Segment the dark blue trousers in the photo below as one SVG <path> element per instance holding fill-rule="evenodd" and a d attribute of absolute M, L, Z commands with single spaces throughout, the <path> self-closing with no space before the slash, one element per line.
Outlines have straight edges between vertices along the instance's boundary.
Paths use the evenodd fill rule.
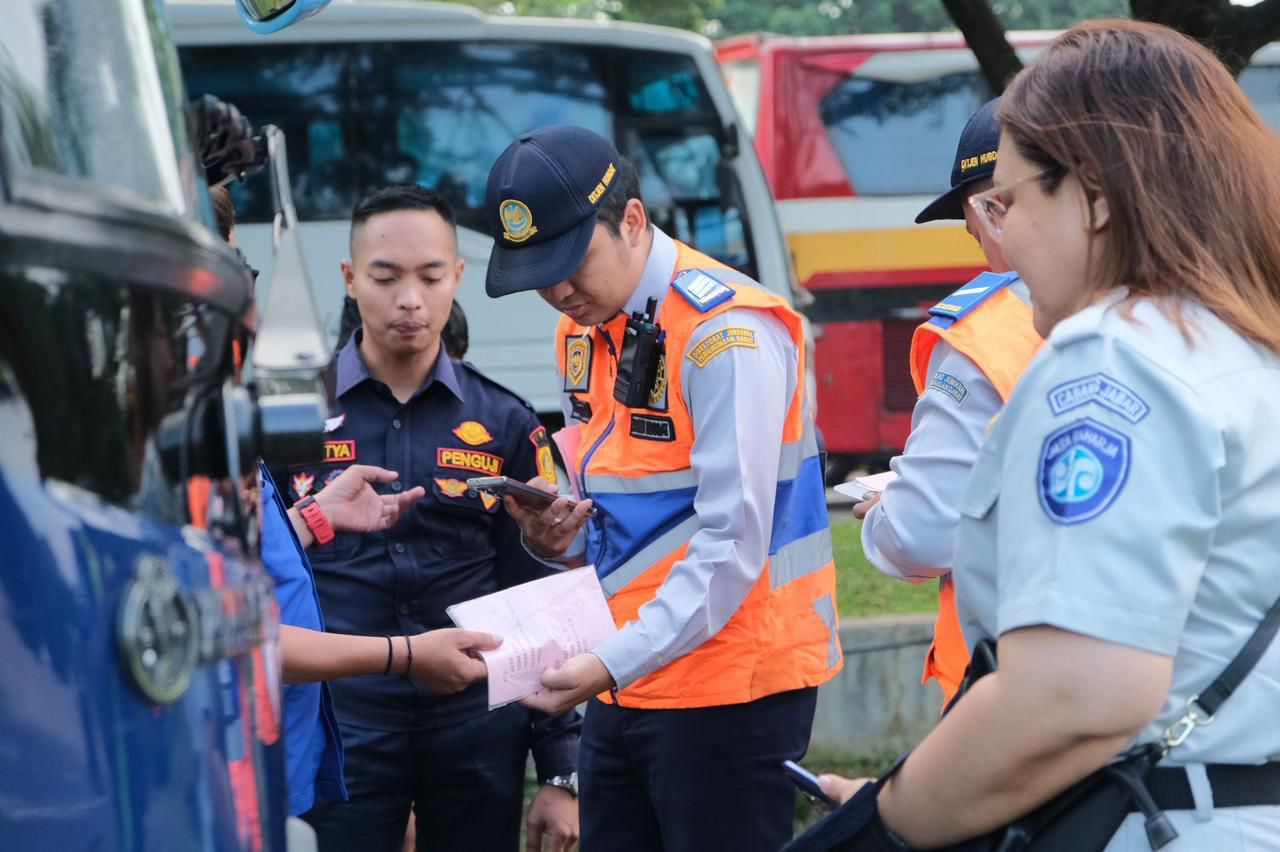
<path fill-rule="evenodd" d="M 785 759 L 799 760 L 807 750 L 816 705 L 817 689 L 811 688 L 778 694 L 745 704 L 681 710 L 643 710 L 623 708 L 592 699 L 586 713 L 579 751 L 581 852 L 714 852 L 718 850 L 775 852 L 792 838 L 796 790 L 780 766 Z"/>
<path fill-rule="evenodd" d="M 411 805 L 417 815 L 417 850 L 518 852 L 522 812 L 525 769 L 530 742 L 529 711 L 516 703 L 446 728 L 408 732 L 389 732 L 341 725 L 345 751 L 345 778 L 351 801 L 321 804 L 302 816 L 316 830 L 320 852 L 401 852 Z"/>

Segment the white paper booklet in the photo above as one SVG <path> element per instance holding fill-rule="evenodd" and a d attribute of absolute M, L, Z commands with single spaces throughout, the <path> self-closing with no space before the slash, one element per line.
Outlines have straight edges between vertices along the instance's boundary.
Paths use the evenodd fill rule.
<path fill-rule="evenodd" d="M 497 650 L 480 652 L 488 670 L 488 694 L 490 710 L 539 692 L 541 673 L 595 647 L 617 631 L 594 567 L 588 567 L 566 571 L 448 607 L 446 612 L 459 628 L 498 634 L 504 642 Z"/>
<path fill-rule="evenodd" d="M 868 499 L 874 494 L 881 492 L 891 482 L 897 478 L 897 474 L 892 471 L 886 471 L 881 473 L 859 477 L 849 482 L 842 483 L 834 486 L 836 492 L 861 501 Z"/>

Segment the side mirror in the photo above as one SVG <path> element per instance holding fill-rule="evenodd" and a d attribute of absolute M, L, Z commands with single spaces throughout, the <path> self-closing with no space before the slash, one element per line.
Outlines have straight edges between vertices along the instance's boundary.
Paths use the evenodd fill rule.
<path fill-rule="evenodd" d="M 257 34 L 264 35 L 277 32 L 322 10 L 331 0 L 235 0 L 242 19 L 248 28 Z"/>
<path fill-rule="evenodd" d="M 292 201 L 283 132 L 271 125 L 263 130 L 275 211 L 274 232 L 275 254 L 266 303 L 253 347 L 252 370 L 259 411 L 258 425 L 261 431 L 261 453 L 272 469 L 320 459 L 327 406 L 323 377 L 332 355 L 318 315 L 298 233 L 296 211 Z"/>

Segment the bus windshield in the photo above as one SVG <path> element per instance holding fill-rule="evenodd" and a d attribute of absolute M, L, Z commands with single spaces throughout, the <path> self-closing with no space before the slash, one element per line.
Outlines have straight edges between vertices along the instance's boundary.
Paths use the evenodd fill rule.
<path fill-rule="evenodd" d="M 302 221 L 346 220 L 356 199 L 380 185 L 413 181 L 436 188 L 454 204 L 461 226 L 485 233 L 484 191 L 489 169 L 506 145 L 527 129 L 559 123 L 575 124 L 608 136 L 637 164 L 644 196 L 654 223 L 675 237 L 753 276 L 757 274 L 740 186 L 730 164 L 722 162 L 721 145 L 725 131 L 693 59 L 683 54 L 543 42 L 497 40 L 277 45 L 266 51 L 256 46 L 187 47 L 183 51 L 184 72 L 192 93 L 212 92 L 237 105 L 257 125 L 275 123 L 287 133 L 295 203 Z M 266 183 L 254 180 L 236 189 L 239 218 L 246 223 L 269 221 L 271 211 Z"/>
<path fill-rule="evenodd" d="M 955 142 L 968 119 L 991 95 L 978 72 L 959 72 L 917 81 L 901 82 L 850 76 L 837 84 L 821 101 L 820 115 L 828 137 L 857 195 L 937 194 L 948 189 L 949 166 L 954 157 Z"/>

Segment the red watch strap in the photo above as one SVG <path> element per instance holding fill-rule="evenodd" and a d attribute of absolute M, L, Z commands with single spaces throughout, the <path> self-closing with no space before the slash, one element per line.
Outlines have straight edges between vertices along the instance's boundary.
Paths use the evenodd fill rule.
<path fill-rule="evenodd" d="M 308 528 L 315 537 L 317 545 L 325 545 L 333 541 L 335 534 L 332 525 L 323 511 L 316 502 L 313 496 L 309 496 L 296 505 Z"/>

